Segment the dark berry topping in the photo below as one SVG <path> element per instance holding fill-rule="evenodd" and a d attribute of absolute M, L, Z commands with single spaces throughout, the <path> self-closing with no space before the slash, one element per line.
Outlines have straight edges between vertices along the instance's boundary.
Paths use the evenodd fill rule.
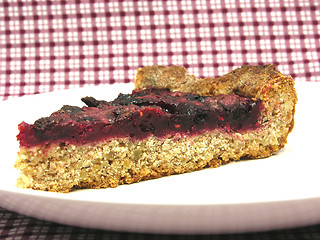
<path fill-rule="evenodd" d="M 91 97 L 85 97 L 81 99 L 88 107 L 98 107 L 99 105 L 103 105 L 107 104 L 107 102 L 102 100 L 103 101 L 96 100 L 95 98 Z"/>
<path fill-rule="evenodd" d="M 86 97 L 81 99 L 87 106 L 81 108 L 73 106 L 63 106 L 59 111 L 55 112 L 48 117 L 38 119 L 34 124 L 29 124 L 22 122 L 19 126 L 20 132 L 18 136 L 21 146 L 29 147 L 53 142 L 78 144 L 82 144 L 115 138 L 122 138 L 129 137 L 133 139 L 143 139 L 153 135 L 159 138 L 177 134 L 190 135 L 196 135 L 219 128 L 225 131 L 244 131 L 258 127 L 262 105 L 261 101 L 243 97 L 237 95 L 201 96 L 189 93 L 173 92 L 163 89 L 145 89 L 147 90 L 135 91 L 130 94 L 121 94 L 114 100 L 110 102 L 97 100 L 92 97 Z"/>

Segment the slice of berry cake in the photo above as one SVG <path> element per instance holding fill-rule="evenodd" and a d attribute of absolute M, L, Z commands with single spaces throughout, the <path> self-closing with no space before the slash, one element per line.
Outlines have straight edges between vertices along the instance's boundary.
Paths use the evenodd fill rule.
<path fill-rule="evenodd" d="M 121 94 L 113 101 L 96 100 L 92 97 L 85 97 L 81 100 L 87 105 L 83 107 L 65 106 L 48 117 L 40 118 L 32 124 L 22 122 L 19 126 L 18 139 L 21 145 L 15 167 L 22 172 L 17 182 L 18 187 L 59 192 L 68 192 L 74 189 L 85 188 L 100 188 L 115 187 L 121 184 L 127 184 L 174 174 L 189 172 L 209 167 L 217 167 L 241 159 L 263 158 L 274 154 L 285 145 L 288 134 L 293 129 L 295 105 L 297 100 L 293 79 L 276 71 L 272 65 L 264 66 L 244 66 L 218 78 L 206 78 L 200 79 L 188 74 L 185 68 L 180 66 L 172 66 L 168 67 L 156 66 L 145 67 L 138 70 L 135 82 L 135 90 L 130 94 Z"/>

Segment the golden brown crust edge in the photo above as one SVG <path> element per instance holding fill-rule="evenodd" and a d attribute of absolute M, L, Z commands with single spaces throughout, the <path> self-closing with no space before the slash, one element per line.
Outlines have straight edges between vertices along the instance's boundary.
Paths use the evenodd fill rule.
<path fill-rule="evenodd" d="M 260 157 L 265 157 L 274 153 L 283 148 L 287 141 L 288 134 L 292 131 L 294 124 L 295 105 L 297 101 L 297 95 L 294 86 L 294 81 L 291 76 L 286 76 L 275 69 L 275 65 L 253 66 L 245 65 L 230 72 L 220 77 L 214 78 L 207 78 L 197 79 L 194 75 L 189 75 L 186 69 L 182 66 L 173 65 L 168 67 L 158 66 L 149 66 L 138 69 L 135 81 L 135 89 L 143 89 L 149 87 L 166 88 L 173 91 L 192 92 L 202 95 L 237 94 L 248 97 L 260 99 L 263 101 L 265 107 L 262 113 L 261 122 L 263 129 L 272 128 L 272 138 L 277 138 L 277 145 L 273 141 L 265 147 L 267 153 L 263 154 L 257 153 L 249 157 L 251 158 Z"/>

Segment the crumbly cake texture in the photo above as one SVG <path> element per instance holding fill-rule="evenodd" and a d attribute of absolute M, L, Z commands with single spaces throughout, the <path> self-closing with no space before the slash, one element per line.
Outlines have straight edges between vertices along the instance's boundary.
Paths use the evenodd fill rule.
<path fill-rule="evenodd" d="M 262 100 L 264 108 L 261 114 L 259 128 L 241 132 L 218 129 L 195 136 L 185 136 L 178 134 L 163 139 L 159 139 L 153 136 L 138 141 L 127 138 L 120 138 L 82 145 L 57 143 L 31 148 L 21 147 L 15 165 L 21 174 L 17 182 L 18 187 L 57 192 L 68 192 L 75 189 L 84 188 L 99 188 L 116 187 L 121 184 L 128 184 L 169 175 L 195 171 L 208 167 L 218 167 L 225 164 L 242 159 L 251 159 L 268 157 L 284 147 L 288 135 L 293 128 L 295 107 L 297 100 L 293 79 L 289 76 L 285 76 L 276 70 L 272 64 L 263 66 L 244 66 L 218 78 L 205 78 L 199 79 L 189 74 L 183 66 L 172 66 L 168 67 L 156 66 L 145 67 L 138 69 L 135 84 L 135 89 L 143 89 L 152 87 L 169 89 L 172 91 L 189 92 L 201 95 L 237 94 L 243 96 Z"/>

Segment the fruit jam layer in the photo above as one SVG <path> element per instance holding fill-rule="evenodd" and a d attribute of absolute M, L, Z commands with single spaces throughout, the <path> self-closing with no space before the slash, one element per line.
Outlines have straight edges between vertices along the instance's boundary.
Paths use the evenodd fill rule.
<path fill-rule="evenodd" d="M 20 132 L 17 137 L 20 142 L 20 146 L 26 147 L 30 147 L 52 143 L 81 144 L 91 143 L 116 138 L 124 138 L 128 137 L 134 140 L 142 140 L 152 135 L 159 138 L 165 137 L 169 135 L 181 134 L 187 136 L 200 134 L 204 132 L 220 128 L 226 131 L 244 131 L 257 128 L 259 125 L 260 114 L 263 107 L 261 101 L 243 97 L 236 95 L 202 96 L 191 94 L 159 89 L 146 89 L 148 90 L 133 91 L 132 94 L 121 94 L 113 101 L 99 101 L 91 97 L 86 97 L 81 100 L 87 105 L 81 108 L 73 106 L 63 106 L 59 111 L 55 112 L 48 117 L 40 118 L 33 124 L 29 124 L 22 122 L 19 126 Z"/>

